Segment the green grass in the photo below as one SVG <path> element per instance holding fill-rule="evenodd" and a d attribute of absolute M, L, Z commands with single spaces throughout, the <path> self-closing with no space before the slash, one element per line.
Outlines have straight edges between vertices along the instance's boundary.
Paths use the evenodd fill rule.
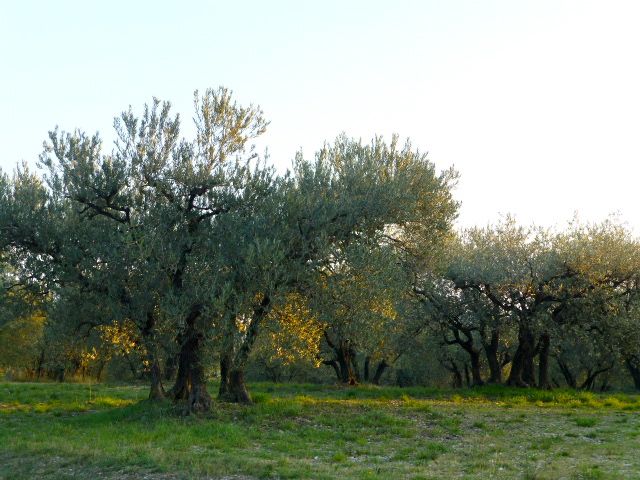
<path fill-rule="evenodd" d="M 248 407 L 214 402 L 213 412 L 205 417 L 181 417 L 170 404 L 152 404 L 146 401 L 146 387 L 67 384 L 0 383 L 0 478 L 126 478 L 169 479 L 192 478 L 306 478 L 310 479 L 463 478 L 475 479 L 640 478 L 640 460 L 636 453 L 640 446 L 640 396 L 621 394 L 606 395 L 560 390 L 554 392 L 493 387 L 454 391 L 419 388 L 344 387 L 261 383 L 250 386 L 256 403 Z"/>

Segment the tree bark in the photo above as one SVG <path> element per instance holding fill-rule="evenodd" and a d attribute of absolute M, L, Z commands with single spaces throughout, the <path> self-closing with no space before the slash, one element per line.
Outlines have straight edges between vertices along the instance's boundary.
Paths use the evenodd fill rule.
<path fill-rule="evenodd" d="M 165 394 L 164 389 L 162 383 L 160 367 L 156 358 L 151 365 L 150 374 L 150 379 L 151 381 L 149 397 L 150 400 L 160 400 L 165 398 Z"/>
<path fill-rule="evenodd" d="M 540 338 L 539 359 L 539 367 L 538 388 L 545 389 L 551 389 L 551 385 L 549 377 L 549 363 L 550 341 L 550 336 L 548 332 L 542 333 Z"/>
<path fill-rule="evenodd" d="M 186 322 L 187 327 L 182 338 L 182 343 L 179 354 L 177 378 L 171 392 L 171 396 L 175 402 L 185 402 L 185 413 L 202 413 L 210 410 L 212 402 L 206 387 L 206 380 L 202 364 L 201 351 L 204 340 L 203 335 L 195 328 L 195 323 L 200 315 L 199 307 L 194 307 L 188 316 Z"/>
<path fill-rule="evenodd" d="M 252 402 L 251 398 L 246 387 L 243 369 L 233 368 L 232 362 L 229 356 L 227 355 L 221 358 L 220 365 L 220 370 L 221 378 L 218 398 L 222 401 L 236 403 L 248 404 Z"/>

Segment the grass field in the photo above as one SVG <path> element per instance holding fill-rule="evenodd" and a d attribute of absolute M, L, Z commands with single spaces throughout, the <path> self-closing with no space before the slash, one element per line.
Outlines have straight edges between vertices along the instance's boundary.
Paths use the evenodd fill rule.
<path fill-rule="evenodd" d="M 250 479 L 254 478 L 381 479 L 465 478 L 584 479 L 640 478 L 640 396 L 622 394 L 602 395 L 564 391 L 519 390 L 491 387 L 470 390 L 446 391 L 421 388 L 341 388 L 328 386 L 251 384 L 255 405 L 243 406 L 216 403 L 210 417 L 181 417 L 170 404 L 153 405 L 145 401 L 146 387 L 66 384 L 0 383 L 0 478 L 15 479 L 27 478 L 156 479 L 205 478 Z"/>

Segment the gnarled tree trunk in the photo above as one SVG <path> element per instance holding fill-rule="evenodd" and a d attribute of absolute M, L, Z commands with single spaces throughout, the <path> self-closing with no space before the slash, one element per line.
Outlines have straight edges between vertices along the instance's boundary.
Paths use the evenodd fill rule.
<path fill-rule="evenodd" d="M 161 378 L 161 373 L 158 361 L 154 359 L 150 369 L 150 381 L 151 381 L 149 397 L 150 400 L 159 400 L 165 398 L 165 394 Z"/>
<path fill-rule="evenodd" d="M 511 371 L 506 384 L 510 386 L 527 387 L 535 384 L 534 366 L 533 361 L 535 351 L 534 337 L 529 327 L 521 324 L 519 330 L 519 342 L 512 363 Z"/>
<path fill-rule="evenodd" d="M 219 393 L 219 399 L 223 401 L 246 404 L 251 403 L 251 398 L 247 389 L 244 377 L 244 371 L 241 369 L 234 369 L 229 355 L 221 357 L 220 366 L 220 371 L 221 377 Z"/>
<path fill-rule="evenodd" d="M 175 402 L 185 402 L 185 413 L 202 413 L 210 410 L 212 402 L 206 386 L 206 379 L 202 362 L 202 346 L 204 338 L 194 325 L 200 314 L 200 308 L 194 307 L 188 316 L 186 322 L 187 327 L 182 338 L 182 343 L 179 354 L 177 377 L 174 386 L 171 391 L 171 396 Z"/>
<path fill-rule="evenodd" d="M 247 404 L 252 402 L 251 398 L 246 385 L 244 375 L 245 368 L 252 348 L 257 337 L 261 323 L 271 310 L 271 299 L 269 294 L 265 293 L 259 303 L 254 306 L 252 317 L 245 337 L 241 345 L 235 353 L 231 346 L 222 354 L 220 367 L 221 379 L 219 394 L 220 400 L 236 403 L 242 403 Z"/>

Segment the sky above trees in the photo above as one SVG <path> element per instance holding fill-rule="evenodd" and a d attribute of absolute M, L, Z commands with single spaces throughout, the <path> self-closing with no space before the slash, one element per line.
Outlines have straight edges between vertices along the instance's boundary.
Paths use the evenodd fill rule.
<path fill-rule="evenodd" d="M 342 132 L 367 140 L 375 134 L 409 136 L 442 169 L 454 164 L 462 175 L 455 195 L 462 203 L 460 225 L 494 222 L 499 213 L 514 213 L 520 221 L 550 225 L 565 221 L 577 211 L 583 219 L 599 219 L 616 210 L 640 234 L 640 211 L 635 205 L 640 154 L 640 62 L 638 58 L 640 5 L 633 1 L 441 2 L 430 1 L 210 2 L 109 1 L 90 7 L 83 1 L 40 2 L 27 0 L 5 4 L 0 19 L 0 48 L 2 55 L 0 141 L 0 168 L 10 170 L 22 160 L 34 165 L 48 130 L 57 125 L 66 130 L 99 131 L 108 143 L 114 138 L 110 119 L 131 104 L 136 110 L 153 96 L 172 101 L 185 120 L 191 118 L 193 90 L 224 85 L 233 89 L 241 103 L 259 103 L 271 123 L 260 147 L 268 146 L 273 161 L 281 170 L 289 167 L 296 151 L 302 148 L 308 156 Z"/>

